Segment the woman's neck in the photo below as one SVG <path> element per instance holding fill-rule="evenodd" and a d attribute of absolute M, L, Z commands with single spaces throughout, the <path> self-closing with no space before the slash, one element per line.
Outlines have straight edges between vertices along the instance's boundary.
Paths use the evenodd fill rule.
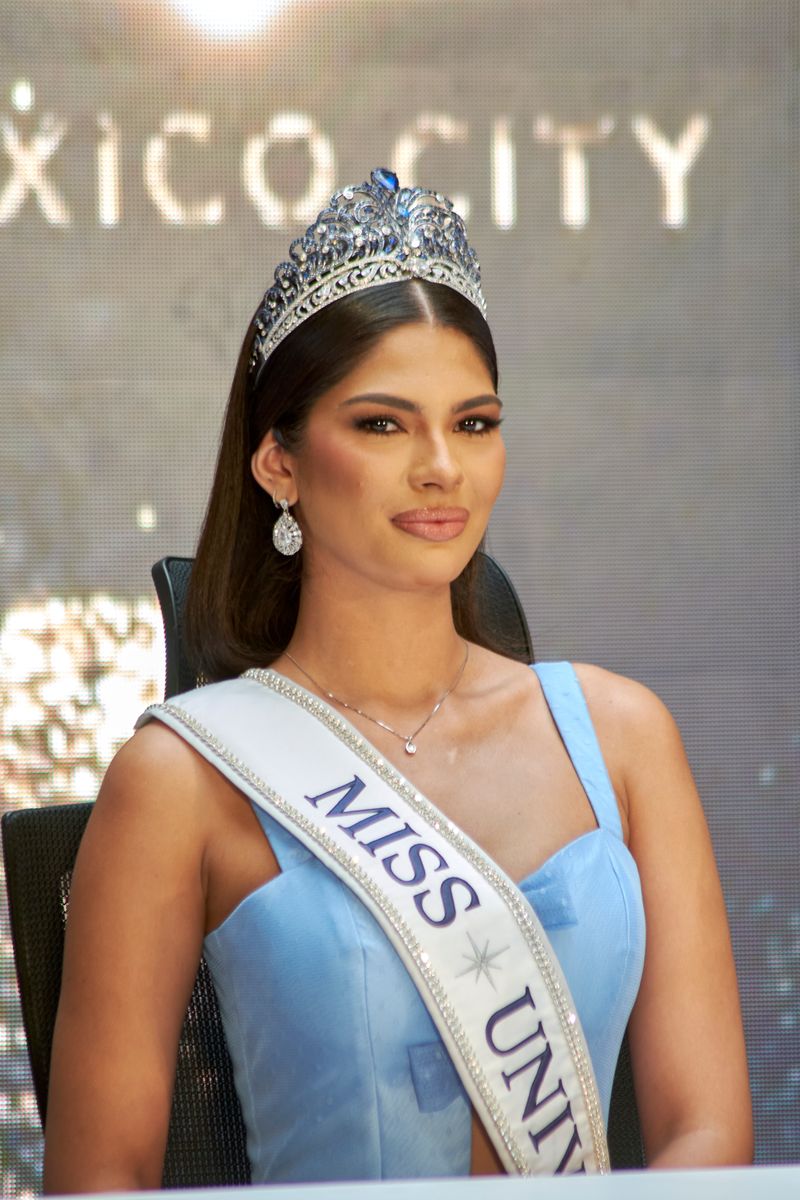
<path fill-rule="evenodd" d="M 343 596 L 342 589 L 303 587 L 296 627 L 288 649 L 294 659 L 324 690 L 366 709 L 391 707 L 395 712 L 416 712 L 422 704 L 433 704 L 451 683 L 464 658 L 464 644 L 454 627 L 449 588 L 410 592 L 393 591 L 367 585 L 357 595 Z M 283 655 L 274 665 L 279 670 L 293 673 Z"/>

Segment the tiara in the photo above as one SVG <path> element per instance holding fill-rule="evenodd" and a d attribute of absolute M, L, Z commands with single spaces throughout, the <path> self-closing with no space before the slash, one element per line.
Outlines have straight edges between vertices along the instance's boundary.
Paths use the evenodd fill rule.
<path fill-rule="evenodd" d="M 397 174 L 382 167 L 372 171 L 369 181 L 337 190 L 304 235 L 291 242 L 288 261 L 280 263 L 253 321 L 256 331 L 249 367 L 256 379 L 274 348 L 307 318 L 339 298 L 364 289 L 406 279 L 424 279 L 451 287 L 472 302 L 485 317 L 486 307 L 481 288 L 479 262 L 473 249 L 469 246 L 464 223 L 451 201 L 440 193 L 420 188 L 400 188 Z"/>

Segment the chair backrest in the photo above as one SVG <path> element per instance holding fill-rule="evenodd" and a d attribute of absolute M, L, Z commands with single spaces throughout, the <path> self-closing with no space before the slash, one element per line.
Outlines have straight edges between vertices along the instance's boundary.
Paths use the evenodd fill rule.
<path fill-rule="evenodd" d="M 92 805 L 88 803 L 60 805 L 7 812 L 2 818 L 2 835 L 11 928 L 23 1017 L 35 1091 L 41 1120 L 45 1125 L 51 1046 L 60 988 L 65 924 L 73 863 Z M 244 1126 L 215 992 L 205 960 L 201 961 L 180 1039 L 174 1094 L 162 1182 L 164 1187 L 207 1187 L 250 1183 Z"/>
<path fill-rule="evenodd" d="M 53 1027 L 60 988 L 64 933 L 72 866 L 91 807 L 90 803 L 21 810 L 5 814 L 1 824 L 12 933 L 24 1022 L 40 1116 L 45 1121 Z M 163 1187 L 202 1187 L 247 1184 L 250 1180 L 244 1126 L 215 992 L 207 966 L 202 959 L 182 1031 L 163 1179 Z M 182 632 L 182 615 L 192 564 L 189 558 L 169 557 L 154 565 L 153 576 L 163 615 L 166 644 L 166 697 L 194 687 L 197 681 L 186 653 Z M 531 662 L 534 654 L 522 607 L 507 576 L 489 556 L 483 555 L 476 585 L 482 620 L 501 636 L 512 655 Z M 612 1167 L 623 1168 L 643 1166 L 644 1159 L 626 1034 L 614 1082 L 608 1133 Z"/>

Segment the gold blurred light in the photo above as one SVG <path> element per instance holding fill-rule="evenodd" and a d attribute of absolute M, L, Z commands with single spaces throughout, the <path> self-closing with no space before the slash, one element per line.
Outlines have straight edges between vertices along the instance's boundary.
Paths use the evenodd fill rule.
<path fill-rule="evenodd" d="M 23 78 L 17 80 L 13 85 L 11 91 L 11 98 L 14 108 L 21 113 L 26 113 L 31 111 L 34 103 L 34 89 L 32 83 L 28 80 Z"/>
<path fill-rule="evenodd" d="M 254 34 L 264 29 L 271 20 L 290 4 L 293 0 L 170 0 L 171 4 L 176 8 L 194 25 L 210 35 L 230 39 Z"/>
<path fill-rule="evenodd" d="M 157 513 L 153 506 L 149 504 L 141 504 L 136 511 L 136 523 L 139 529 L 148 533 L 157 527 Z"/>

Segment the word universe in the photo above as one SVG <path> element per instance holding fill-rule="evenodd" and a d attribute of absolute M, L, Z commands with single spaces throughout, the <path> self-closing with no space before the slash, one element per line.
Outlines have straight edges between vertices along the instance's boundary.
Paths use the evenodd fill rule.
<path fill-rule="evenodd" d="M 292 111 L 278 112 L 268 120 L 262 132 L 243 136 L 238 180 L 222 180 L 204 195 L 193 191 L 178 167 L 189 151 L 214 163 L 215 125 L 208 112 L 187 109 L 171 111 L 141 145 L 141 180 L 138 186 L 160 222 L 176 226 L 213 227 L 225 222 L 237 187 L 266 227 L 286 231 L 311 222 L 340 184 L 335 145 L 318 120 L 308 114 Z M 688 114 L 680 131 L 668 135 L 651 117 L 640 113 L 625 121 L 606 115 L 568 124 L 545 114 L 536 117 L 526 131 L 508 117 L 498 116 L 490 123 L 488 143 L 489 218 L 498 230 L 514 229 L 519 212 L 518 163 L 522 151 L 549 155 L 559 198 L 559 219 L 563 226 L 580 231 L 590 222 L 591 161 L 597 154 L 611 151 L 620 138 L 632 139 L 657 180 L 658 211 L 653 218 L 668 228 L 679 229 L 688 225 L 690 175 L 709 138 L 710 122 L 705 113 Z M 19 80 L 11 91 L 17 114 L 0 114 L 0 232 L 31 207 L 52 227 L 70 227 L 76 223 L 76 211 L 89 211 L 99 227 L 115 228 L 125 221 L 127 176 L 123 187 L 123 124 L 112 112 L 99 112 L 94 119 L 92 152 L 84 194 L 70 195 L 59 168 L 74 136 L 69 119 L 48 111 L 38 116 L 33 112 L 31 83 Z M 385 160 L 405 183 L 412 184 L 424 173 L 425 152 L 445 147 L 474 156 L 479 150 L 469 122 L 445 113 L 421 113 L 404 128 L 386 150 Z M 307 161 L 302 195 L 287 196 L 271 167 L 276 149 L 291 148 Z M 466 220 L 474 207 L 470 195 L 453 194 L 454 205 Z"/>

